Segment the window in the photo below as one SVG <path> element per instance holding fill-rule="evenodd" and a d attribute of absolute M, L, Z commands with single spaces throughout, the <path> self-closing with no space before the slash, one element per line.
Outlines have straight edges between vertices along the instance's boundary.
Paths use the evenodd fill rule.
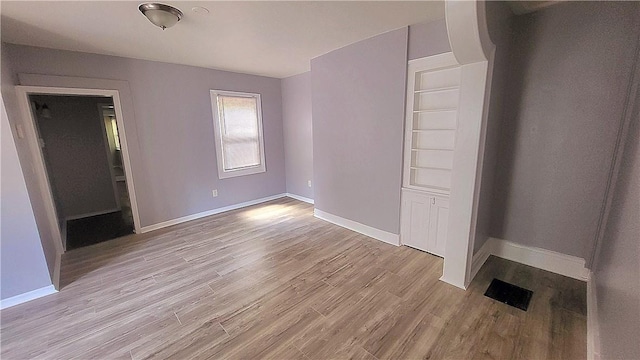
<path fill-rule="evenodd" d="M 112 117 L 111 120 L 111 127 L 114 138 L 115 145 L 115 149 L 117 150 L 121 150 L 121 148 L 119 136 L 118 132 L 116 119 Z"/>
<path fill-rule="evenodd" d="M 259 94 L 210 90 L 214 122 L 215 140 L 219 179 L 266 172 L 265 163 L 264 146 L 262 126 L 261 99 Z"/>

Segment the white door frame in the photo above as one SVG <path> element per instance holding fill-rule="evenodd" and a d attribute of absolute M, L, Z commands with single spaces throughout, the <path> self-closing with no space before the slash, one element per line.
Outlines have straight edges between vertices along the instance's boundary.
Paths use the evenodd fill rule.
<path fill-rule="evenodd" d="M 109 142 L 108 132 L 111 131 L 107 126 L 104 120 L 104 116 L 103 107 L 111 105 L 108 103 L 98 103 L 98 113 L 99 113 L 102 132 L 105 148 L 107 155 L 108 162 L 112 183 L 116 205 L 117 212 L 121 210 L 120 196 L 118 191 L 116 178 L 113 163 L 113 158 Z"/>
<path fill-rule="evenodd" d="M 15 86 L 17 97 L 26 131 L 25 135 L 31 152 L 35 173 L 43 202 L 45 207 L 48 225 L 54 238 L 58 241 L 64 251 L 66 251 L 66 239 L 62 238 L 52 193 L 45 165 L 42 151 L 39 144 L 35 121 L 29 101 L 29 95 L 57 95 L 80 96 L 100 96 L 112 98 L 116 115 L 116 122 L 119 132 L 124 169 L 131 205 L 135 232 L 140 233 L 140 221 L 132 173 L 127 141 L 124 124 L 124 119 L 118 90 L 52 87 L 34 86 Z"/>

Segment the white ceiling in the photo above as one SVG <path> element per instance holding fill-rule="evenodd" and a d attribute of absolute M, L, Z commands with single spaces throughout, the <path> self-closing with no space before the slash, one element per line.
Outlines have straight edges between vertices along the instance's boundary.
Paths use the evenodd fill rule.
<path fill-rule="evenodd" d="M 122 1 L 39 2 L 2 0 L 1 5 L 1 31 L 2 41 L 19 44 L 111 55 L 189 65 L 282 78 L 308 71 L 310 59 L 357 41 L 411 24 L 444 18 L 444 3 L 440 1 L 294 1 L 290 2 L 260 1 L 256 2 L 234 1 L 162 1 L 183 10 L 184 17 L 177 25 L 164 31 L 150 23 L 137 9 L 140 2 Z M 201 15 L 190 10 L 196 6 L 207 7 L 211 12 L 207 15 Z"/>

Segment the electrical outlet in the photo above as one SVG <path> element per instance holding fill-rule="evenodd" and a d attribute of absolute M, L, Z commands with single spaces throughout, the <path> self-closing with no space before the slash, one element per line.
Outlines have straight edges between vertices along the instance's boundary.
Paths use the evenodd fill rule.
<path fill-rule="evenodd" d="M 310 189 L 312 187 L 312 183 L 311 180 L 308 180 L 307 184 Z"/>
<path fill-rule="evenodd" d="M 213 189 L 212 191 L 212 195 L 213 197 L 217 197 L 218 196 L 218 192 L 217 189 Z"/>

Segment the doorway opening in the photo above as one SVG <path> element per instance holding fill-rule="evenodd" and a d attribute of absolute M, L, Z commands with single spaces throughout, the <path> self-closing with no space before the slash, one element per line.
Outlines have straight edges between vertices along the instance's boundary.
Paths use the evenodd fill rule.
<path fill-rule="evenodd" d="M 110 96 L 53 94 L 27 93 L 30 107 L 34 133 L 38 143 L 50 192 L 61 240 L 66 250 L 82 247 L 113 239 L 134 233 L 135 225 L 127 175 L 123 153 L 123 149 L 114 98 Z"/>

